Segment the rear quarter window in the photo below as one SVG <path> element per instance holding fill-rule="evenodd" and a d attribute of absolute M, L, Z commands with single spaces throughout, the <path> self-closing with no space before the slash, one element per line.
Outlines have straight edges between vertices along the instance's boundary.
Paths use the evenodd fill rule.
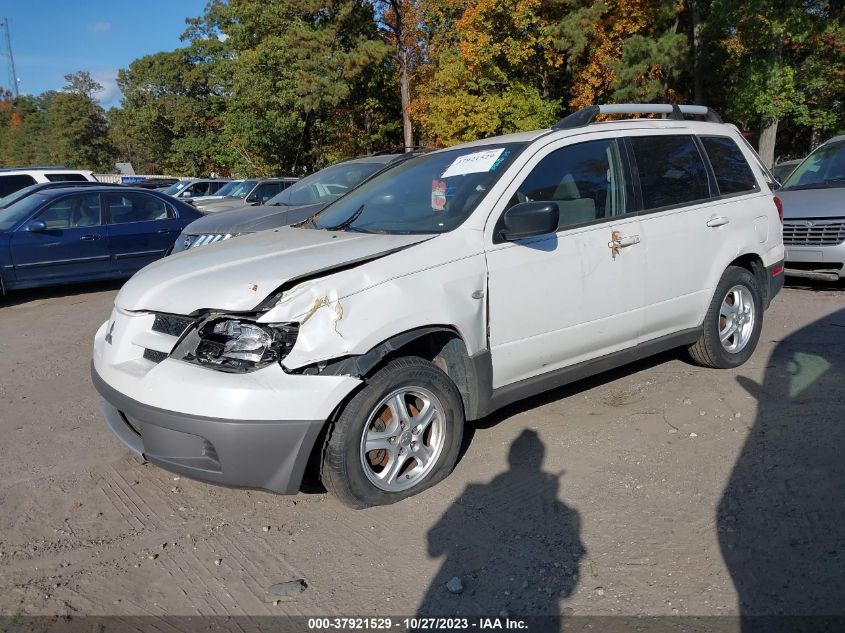
<path fill-rule="evenodd" d="M 75 173 L 47 173 L 45 176 L 49 182 L 74 182 L 87 181 L 87 178 L 83 174 Z"/>
<path fill-rule="evenodd" d="M 14 175 L 4 175 L 0 176 L 0 197 L 6 196 L 19 190 L 36 182 L 33 177 L 25 174 L 16 174 Z"/>
<path fill-rule="evenodd" d="M 708 199 L 710 195 L 707 168 L 695 142 L 691 135 L 630 136 L 630 141 L 637 165 L 643 201 L 643 209 L 648 210 L 672 207 L 695 203 Z"/>
<path fill-rule="evenodd" d="M 731 138 L 719 136 L 702 136 L 700 138 L 711 164 L 721 196 L 757 191 L 758 186 L 752 171 L 740 149 Z"/>

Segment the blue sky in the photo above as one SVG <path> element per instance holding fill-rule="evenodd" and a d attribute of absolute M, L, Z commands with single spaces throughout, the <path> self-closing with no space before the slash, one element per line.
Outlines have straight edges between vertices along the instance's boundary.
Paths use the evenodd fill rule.
<path fill-rule="evenodd" d="M 119 105 L 120 94 L 114 82 L 118 69 L 125 68 L 135 59 L 147 54 L 173 49 L 182 45 L 178 37 L 185 31 L 185 18 L 200 16 L 207 0 L 142 0 L 135 2 L 115 0 L 0 0 L 0 17 L 8 18 L 14 59 L 21 93 L 37 94 L 50 89 L 61 89 L 64 84 L 63 75 L 81 70 L 88 70 L 106 89 L 98 96 L 104 107 Z M 0 85 L 8 87 L 8 62 L 5 55 L 5 37 L 0 52 Z"/>

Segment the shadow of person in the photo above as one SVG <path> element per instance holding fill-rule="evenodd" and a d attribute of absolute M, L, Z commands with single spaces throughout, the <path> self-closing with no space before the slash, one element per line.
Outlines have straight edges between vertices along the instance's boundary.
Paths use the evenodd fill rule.
<path fill-rule="evenodd" d="M 812 323 L 778 343 L 761 386 L 743 377 L 737 380 L 759 400 L 757 417 L 736 463 L 717 510 L 717 525 L 722 553 L 736 588 L 743 631 L 803 630 L 795 620 L 755 618 L 751 616 L 845 616 L 845 406 L 845 309 Z"/>
<path fill-rule="evenodd" d="M 509 453 L 509 469 L 486 484 L 471 484 L 428 533 L 428 553 L 434 557 L 446 556 L 442 566 L 432 581 L 418 610 L 418 616 L 487 616 L 491 617 L 546 616 L 544 629 L 559 631 L 560 599 L 570 596 L 578 582 L 580 562 L 585 553 L 580 538 L 580 520 L 578 512 L 558 500 L 559 478 L 565 473 L 550 474 L 541 470 L 545 449 L 536 432 L 525 429 L 511 446 Z M 456 594 L 453 578 L 459 578 L 464 589 Z"/>

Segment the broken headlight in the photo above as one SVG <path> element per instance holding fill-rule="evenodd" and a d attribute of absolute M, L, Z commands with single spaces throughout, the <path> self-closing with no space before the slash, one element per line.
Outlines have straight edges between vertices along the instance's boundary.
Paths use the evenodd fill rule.
<path fill-rule="evenodd" d="M 177 359 L 224 371 L 239 372 L 252 371 L 283 360 L 295 343 L 298 330 L 298 326 L 294 324 L 282 324 L 274 325 L 262 324 L 246 319 L 227 317 L 210 317 L 199 322 L 186 335 L 170 355 Z"/>

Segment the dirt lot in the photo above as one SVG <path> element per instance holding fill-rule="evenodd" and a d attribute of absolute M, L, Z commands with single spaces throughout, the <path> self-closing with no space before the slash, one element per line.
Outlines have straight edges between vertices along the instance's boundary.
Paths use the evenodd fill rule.
<path fill-rule="evenodd" d="M 712 615 L 746 613 L 845 613 L 845 480 L 843 400 L 845 392 L 845 289 L 821 286 L 786 288 L 767 315 L 759 348 L 749 363 L 735 371 L 702 370 L 687 363 L 681 353 L 666 355 L 511 406 L 470 429 L 465 454 L 446 482 L 401 505 L 353 512 L 320 492 L 289 497 L 217 487 L 177 477 L 131 456 L 107 430 L 88 373 L 94 331 L 108 315 L 117 285 L 16 293 L 0 302 L 0 614 L 265 615 L 292 614 L 400 615 L 444 613 Z M 457 575 L 464 592 L 451 594 L 444 584 Z"/>

